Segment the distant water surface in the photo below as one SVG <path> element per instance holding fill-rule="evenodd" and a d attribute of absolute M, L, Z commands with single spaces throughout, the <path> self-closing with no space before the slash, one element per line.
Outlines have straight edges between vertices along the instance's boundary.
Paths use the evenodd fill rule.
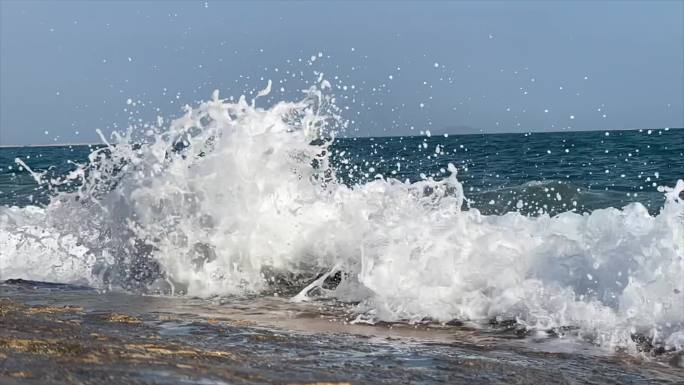
<path fill-rule="evenodd" d="M 584 212 L 607 207 L 621 207 L 632 202 L 642 202 L 653 214 L 660 209 L 664 199 L 656 186 L 672 184 L 684 174 L 684 129 L 650 129 L 646 130 L 509 134 L 350 138 L 337 138 L 332 148 L 333 165 L 337 170 L 337 176 L 349 185 L 362 183 L 380 176 L 396 178 L 413 182 L 425 177 L 443 177 L 449 161 L 457 165 L 459 181 L 463 183 L 470 205 L 487 214 L 500 214 L 510 211 L 519 211 L 529 214 L 547 213 L 551 215 L 570 210 Z M 85 164 L 93 146 L 73 146 L 0 148 L 0 205 L 23 205 L 47 202 L 49 194 L 25 172 L 20 172 L 13 159 L 19 157 L 36 170 L 47 170 L 50 175 L 62 175 L 75 168 L 74 163 Z"/>

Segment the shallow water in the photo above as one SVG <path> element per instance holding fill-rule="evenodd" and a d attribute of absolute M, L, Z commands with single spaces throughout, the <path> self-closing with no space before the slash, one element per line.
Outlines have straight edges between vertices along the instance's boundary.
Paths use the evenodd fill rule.
<path fill-rule="evenodd" d="M 472 328 L 467 325 L 411 325 L 405 324 L 349 325 L 344 307 L 329 303 L 296 303 L 276 297 L 202 299 L 183 297 L 135 296 L 123 293 L 101 293 L 89 288 L 24 281 L 11 281 L 0 284 L 0 358 L 0 382 L 9 384 L 120 383 L 161 384 L 165 383 L 208 384 L 260 383 L 269 384 L 328 382 L 361 384 L 366 383 L 544 384 L 675 384 L 684 382 L 684 356 L 679 352 L 653 357 L 611 353 L 581 341 L 543 336 L 522 335 L 504 327 Z"/>

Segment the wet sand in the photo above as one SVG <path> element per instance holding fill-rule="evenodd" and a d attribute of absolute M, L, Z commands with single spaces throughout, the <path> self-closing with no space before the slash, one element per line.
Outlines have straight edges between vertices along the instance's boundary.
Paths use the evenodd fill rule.
<path fill-rule="evenodd" d="M 655 357 L 612 353 L 583 342 L 556 338 L 536 338 L 519 334 L 513 329 L 482 330 L 463 325 L 349 325 L 343 309 L 321 304 L 293 304 L 279 298 L 202 300 L 198 299 L 139 296 L 116 293 L 101 293 L 87 288 L 22 281 L 0 283 L 0 384 L 297 384 L 330 383 L 336 384 L 415 383 L 488 384 L 684 384 L 684 355 L 674 352 Z"/>

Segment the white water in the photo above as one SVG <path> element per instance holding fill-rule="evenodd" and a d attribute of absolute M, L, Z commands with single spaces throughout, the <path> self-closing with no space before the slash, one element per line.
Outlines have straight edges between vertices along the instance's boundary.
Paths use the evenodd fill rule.
<path fill-rule="evenodd" d="M 311 145 L 341 119 L 335 116 L 334 100 L 312 88 L 301 103 L 280 103 L 265 110 L 243 100 L 233 104 L 217 97 L 191 110 L 167 128 L 148 131 L 143 145 L 137 147 L 130 134 L 114 136 L 109 156 L 102 149 L 90 155 L 92 163 L 67 177 L 84 182 L 78 193 L 59 193 L 47 207 L 0 208 L 0 279 L 17 278 L 107 286 L 164 288 L 199 296 L 252 293 L 268 289 L 272 271 L 308 275 L 313 283 L 294 298 L 303 301 L 315 294 L 358 302 L 358 321 L 396 320 L 515 319 L 527 327 L 543 330 L 564 326 L 578 327 L 580 335 L 604 346 L 634 348 L 631 335 L 639 332 L 668 347 L 684 349 L 684 203 L 679 197 L 684 188 L 684 180 L 665 192 L 667 200 L 659 215 L 653 217 L 637 202 L 621 209 L 609 208 L 582 215 L 569 212 L 556 216 L 527 217 L 513 212 L 499 216 L 482 216 L 476 209 L 462 210 L 464 194 L 452 165 L 450 177 L 439 182 L 430 180 L 409 184 L 387 178 L 350 188 L 336 182 L 328 167 L 327 143 Z M 320 273 L 344 272 L 342 282 L 334 289 L 321 289 L 325 277 L 314 281 Z M 50 181 L 54 189 L 67 181 Z"/>

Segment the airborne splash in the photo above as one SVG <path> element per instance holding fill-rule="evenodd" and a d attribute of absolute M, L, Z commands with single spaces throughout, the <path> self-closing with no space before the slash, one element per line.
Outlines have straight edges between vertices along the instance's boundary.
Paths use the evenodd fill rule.
<path fill-rule="evenodd" d="M 449 165 L 444 178 L 410 183 L 380 176 L 372 181 L 350 187 L 338 181 L 330 162 L 329 150 L 336 128 L 342 123 L 331 96 L 312 87 L 301 102 L 280 102 L 267 109 L 241 98 L 237 103 L 220 99 L 218 93 L 165 128 L 151 129 L 139 137 L 132 131 L 114 136 L 90 155 L 90 161 L 62 179 L 47 181 L 44 175 L 31 171 L 38 182 L 49 184 L 55 195 L 47 207 L 0 208 L 0 279 L 17 278 L 86 284 L 100 288 L 199 296 L 258 294 L 292 295 L 295 300 L 323 297 L 355 303 L 358 322 L 436 320 L 514 320 L 526 328 L 542 331 L 576 328 L 576 334 L 608 347 L 634 347 L 633 336 L 638 333 L 655 343 L 678 349 L 684 348 L 684 208 L 684 181 L 665 191 L 666 202 L 658 215 L 653 216 L 639 203 L 582 214 L 570 213 L 529 217 L 513 211 L 503 215 L 484 215 L 466 204 L 455 166 Z M 67 185 L 79 185 L 75 192 L 59 192 Z"/>

